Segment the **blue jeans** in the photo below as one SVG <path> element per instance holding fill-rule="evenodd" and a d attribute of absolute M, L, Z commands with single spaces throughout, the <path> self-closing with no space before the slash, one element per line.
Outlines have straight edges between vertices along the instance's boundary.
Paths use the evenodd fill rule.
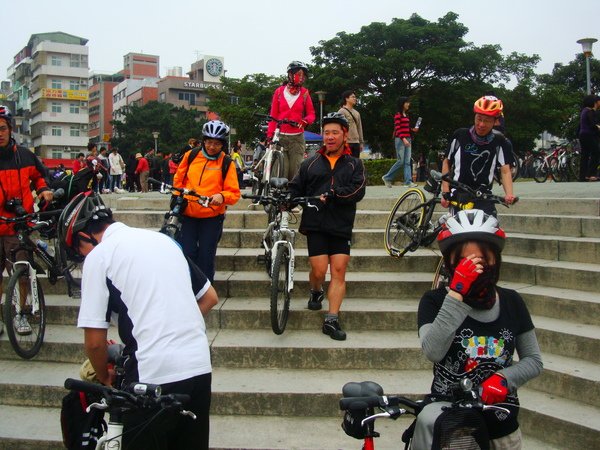
<path fill-rule="evenodd" d="M 223 232 L 224 214 L 219 216 L 207 218 L 193 218 L 185 216 L 181 218 L 182 223 L 181 236 L 179 241 L 183 249 L 184 254 L 192 259 L 212 283 L 214 280 L 216 251 Z"/>
<path fill-rule="evenodd" d="M 410 145 L 406 146 L 401 138 L 395 137 L 395 144 L 397 160 L 383 177 L 384 181 L 393 182 L 396 178 L 398 173 L 403 166 L 404 169 L 404 183 L 408 185 L 412 183 L 412 173 L 411 150 L 411 139 L 407 138 Z"/>

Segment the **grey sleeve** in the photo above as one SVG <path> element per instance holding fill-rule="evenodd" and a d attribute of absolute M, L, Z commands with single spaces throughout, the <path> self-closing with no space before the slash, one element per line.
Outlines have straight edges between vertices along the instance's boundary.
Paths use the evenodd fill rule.
<path fill-rule="evenodd" d="M 465 319 L 472 308 L 463 303 L 447 295 L 434 321 L 421 326 L 419 330 L 419 336 L 422 349 L 426 357 L 431 361 L 435 363 L 441 361 L 446 354 L 452 343 L 456 331 Z"/>
<path fill-rule="evenodd" d="M 541 372 L 543 368 L 543 364 L 539 347 L 534 328 L 517 336 L 516 339 L 516 349 L 519 356 L 519 361 L 512 365 L 499 371 L 507 380 L 509 385 L 509 390 L 513 392 L 528 381 L 538 376 Z"/>

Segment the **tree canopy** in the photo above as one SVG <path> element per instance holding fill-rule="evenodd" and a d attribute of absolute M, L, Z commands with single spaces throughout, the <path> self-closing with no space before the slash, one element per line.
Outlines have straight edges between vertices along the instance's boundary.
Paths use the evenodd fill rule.
<path fill-rule="evenodd" d="M 152 133 L 157 130 L 160 134 L 158 140 L 158 150 L 177 151 L 184 147 L 190 137 L 201 137 L 202 126 L 205 121 L 203 114 L 197 111 L 174 106 L 168 103 L 163 103 L 152 101 L 143 106 L 131 105 L 125 108 L 125 112 L 122 120 L 115 120 L 111 122 L 114 128 L 113 137 L 111 144 L 118 147 L 125 154 L 141 152 L 154 147 L 154 139 Z"/>

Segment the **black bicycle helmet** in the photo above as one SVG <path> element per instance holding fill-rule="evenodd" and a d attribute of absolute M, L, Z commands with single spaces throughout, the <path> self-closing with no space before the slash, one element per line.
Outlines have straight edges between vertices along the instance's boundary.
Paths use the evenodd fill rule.
<path fill-rule="evenodd" d="M 497 248 L 500 253 L 504 247 L 506 236 L 504 230 L 499 227 L 498 220 L 493 216 L 487 214 L 481 210 L 474 209 L 472 210 L 462 210 L 452 217 L 447 220 L 442 229 L 438 235 L 437 239 L 441 253 L 446 254 L 455 244 L 470 241 L 483 241 L 492 245 Z"/>
<path fill-rule="evenodd" d="M 305 74 L 308 75 L 309 71 L 308 72 L 308 67 L 303 62 L 299 61 L 293 61 L 288 65 L 287 70 L 288 75 L 290 72 L 293 73 L 297 72 L 299 70 L 304 70 Z"/>
<path fill-rule="evenodd" d="M 324 126 L 327 124 L 331 123 L 335 123 L 339 124 L 344 128 L 349 131 L 349 124 L 346 118 L 343 114 L 336 112 L 332 112 L 323 117 L 322 124 Z"/>
<path fill-rule="evenodd" d="M 112 217 L 112 212 L 110 208 L 106 207 L 100 196 L 91 191 L 87 191 L 77 195 L 69 202 L 60 215 L 58 225 L 58 237 L 60 245 L 64 248 L 68 259 L 75 260 L 81 260 L 82 258 L 78 251 L 77 234 L 82 231 L 92 222 Z"/>

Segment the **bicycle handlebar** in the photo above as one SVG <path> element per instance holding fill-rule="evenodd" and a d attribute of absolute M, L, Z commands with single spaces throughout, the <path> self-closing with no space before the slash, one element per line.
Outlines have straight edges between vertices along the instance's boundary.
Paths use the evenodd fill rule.
<path fill-rule="evenodd" d="M 63 384 L 66 389 L 99 395 L 104 399 L 108 399 L 108 403 L 97 403 L 90 405 L 102 409 L 107 409 L 112 399 L 117 399 L 120 403 L 124 402 L 139 408 L 149 408 L 155 406 L 159 406 L 163 408 L 172 408 L 179 409 L 182 414 L 196 417 L 192 413 L 183 409 L 183 405 L 187 403 L 192 399 L 188 394 L 171 394 L 161 395 L 161 386 L 144 383 L 131 383 L 126 390 L 121 390 L 107 386 L 71 378 L 67 378 Z"/>
<path fill-rule="evenodd" d="M 466 193 L 470 195 L 475 199 L 485 200 L 500 204 L 506 207 L 510 206 L 503 197 L 477 190 L 463 183 L 452 179 L 449 173 L 442 174 L 442 173 L 431 169 L 430 174 L 433 179 L 439 182 L 443 181 L 448 183 L 452 187 L 458 190 Z M 512 204 L 519 202 L 519 197 L 515 197 L 515 198 Z"/>
<path fill-rule="evenodd" d="M 199 200 L 196 201 L 203 206 L 208 207 L 208 203 L 211 199 L 209 197 L 196 193 L 195 191 L 183 188 L 178 188 L 166 183 L 150 177 L 148 180 L 150 182 L 157 185 L 161 185 L 164 189 L 177 192 L 183 195 L 187 195 L 195 197 Z"/>
<path fill-rule="evenodd" d="M 271 116 L 272 115 L 255 113 L 253 115 L 262 119 L 267 119 L 265 120 L 273 121 L 277 123 L 277 125 L 287 124 L 295 127 L 300 128 L 300 124 L 294 121 L 292 121 L 288 119 L 277 119 Z"/>
<path fill-rule="evenodd" d="M 259 203 L 264 205 L 269 204 L 276 206 L 288 203 L 289 204 L 299 205 L 311 207 L 318 209 L 318 206 L 309 202 L 316 200 L 320 200 L 321 195 L 317 196 L 306 196 L 300 197 L 290 198 L 287 194 L 274 197 L 275 196 L 258 196 L 254 195 L 242 194 L 242 198 L 246 199 L 255 200 Z M 325 193 L 325 197 L 329 197 L 329 193 Z"/>

